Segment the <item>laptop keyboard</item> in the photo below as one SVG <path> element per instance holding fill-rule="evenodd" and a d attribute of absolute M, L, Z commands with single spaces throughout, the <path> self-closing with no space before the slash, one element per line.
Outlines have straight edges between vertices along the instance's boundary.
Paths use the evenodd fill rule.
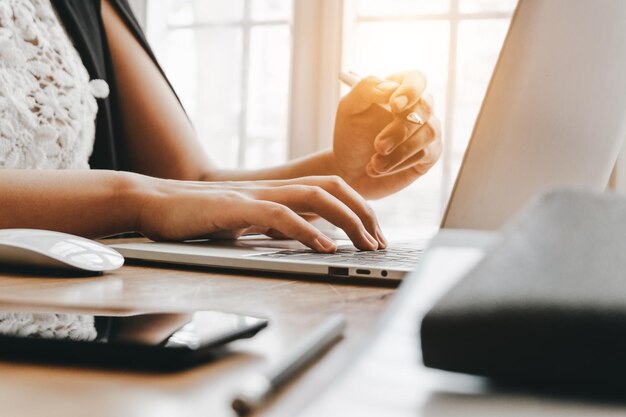
<path fill-rule="evenodd" d="M 294 250 L 286 250 L 277 252 L 254 255 L 252 257 L 258 258 L 286 260 L 328 264 L 335 265 L 344 265 L 370 267 L 396 268 L 402 270 L 415 268 L 421 259 L 424 250 L 415 247 L 415 245 L 395 245 L 384 250 L 370 251 L 360 251 L 350 245 L 339 246 L 336 252 L 332 254 L 319 253 L 310 249 Z"/>

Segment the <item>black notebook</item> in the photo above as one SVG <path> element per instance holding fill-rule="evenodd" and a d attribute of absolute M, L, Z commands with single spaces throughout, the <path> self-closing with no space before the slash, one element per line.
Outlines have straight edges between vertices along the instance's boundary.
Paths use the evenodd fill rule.
<path fill-rule="evenodd" d="M 421 338 L 423 361 L 426 366 L 446 370 L 481 375 L 516 382 L 585 387 L 625 386 L 626 370 L 626 197 L 613 194 L 599 194 L 567 190 L 548 193 L 535 201 L 505 228 L 502 239 L 470 272 L 427 313 L 421 324 Z"/>

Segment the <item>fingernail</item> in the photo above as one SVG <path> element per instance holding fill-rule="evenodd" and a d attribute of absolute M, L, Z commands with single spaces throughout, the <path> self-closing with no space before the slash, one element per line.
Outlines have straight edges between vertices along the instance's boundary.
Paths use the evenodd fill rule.
<path fill-rule="evenodd" d="M 376 178 L 381 176 L 383 174 L 378 173 L 377 171 L 373 169 L 371 161 L 366 167 L 366 173 L 369 177 Z"/>
<path fill-rule="evenodd" d="M 376 86 L 376 89 L 386 92 L 397 89 L 399 86 L 399 84 L 393 81 L 383 81 Z"/>
<path fill-rule="evenodd" d="M 374 250 L 378 249 L 379 243 L 372 235 L 365 231 L 362 233 L 365 238 L 370 242 L 372 249 L 374 249 Z"/>
<path fill-rule="evenodd" d="M 372 178 L 378 178 L 383 176 L 386 174 L 383 172 L 379 172 L 373 168 L 371 161 L 365 169 L 365 173 Z"/>
<path fill-rule="evenodd" d="M 390 160 L 384 160 L 378 159 L 376 165 L 380 168 L 376 169 L 377 171 L 382 173 L 386 172 L 390 169 L 392 164 Z"/>
<path fill-rule="evenodd" d="M 380 244 L 379 247 L 380 249 L 384 249 L 388 246 L 388 242 L 384 235 L 383 234 L 381 229 L 380 226 L 377 226 L 376 229 L 376 234 Z"/>
<path fill-rule="evenodd" d="M 423 119 L 417 113 L 413 112 L 406 116 L 408 121 L 418 125 L 423 125 L 424 123 Z"/>
<path fill-rule="evenodd" d="M 407 106 L 408 102 L 408 97 L 404 95 L 402 95 L 393 99 L 392 102 L 396 109 L 396 111 L 401 111 Z"/>
<path fill-rule="evenodd" d="M 321 236 L 317 238 L 315 242 L 317 247 L 322 249 L 324 251 L 331 252 L 335 252 L 336 250 L 336 246 L 334 242 L 333 242 L 325 236 L 321 234 Z"/>
<path fill-rule="evenodd" d="M 382 149 L 381 154 L 386 155 L 390 154 L 393 149 L 393 144 L 392 139 L 394 139 L 390 137 L 386 137 L 379 140 L 380 146 Z"/>

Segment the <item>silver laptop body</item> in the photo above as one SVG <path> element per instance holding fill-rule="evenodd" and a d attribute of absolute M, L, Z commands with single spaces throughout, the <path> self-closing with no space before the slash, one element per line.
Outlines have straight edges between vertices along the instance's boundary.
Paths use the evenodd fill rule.
<path fill-rule="evenodd" d="M 574 186 L 604 190 L 626 134 L 626 26 L 622 23 L 626 17 L 626 2 L 619 0 L 600 2 L 589 0 L 522 0 L 517 8 L 478 118 L 441 226 L 447 228 L 495 230 L 537 193 L 551 187 Z M 399 280 L 418 263 L 424 241 L 409 245 L 391 245 L 387 251 L 359 252 L 351 247 L 342 248 L 335 254 L 316 254 L 297 243 L 257 238 L 247 238 L 235 242 L 129 243 L 113 245 L 125 258 L 223 268 L 281 272 L 292 274 L 391 280 Z"/>

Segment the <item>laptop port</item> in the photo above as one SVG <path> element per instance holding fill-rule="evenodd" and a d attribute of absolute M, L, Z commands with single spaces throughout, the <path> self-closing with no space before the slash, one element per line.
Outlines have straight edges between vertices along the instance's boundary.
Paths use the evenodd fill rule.
<path fill-rule="evenodd" d="M 362 269 L 357 269 L 356 272 L 357 274 L 362 275 L 370 275 L 371 273 L 371 271 L 370 270 Z"/>
<path fill-rule="evenodd" d="M 329 275 L 336 276 L 349 276 L 349 268 L 335 267 L 329 267 Z"/>

